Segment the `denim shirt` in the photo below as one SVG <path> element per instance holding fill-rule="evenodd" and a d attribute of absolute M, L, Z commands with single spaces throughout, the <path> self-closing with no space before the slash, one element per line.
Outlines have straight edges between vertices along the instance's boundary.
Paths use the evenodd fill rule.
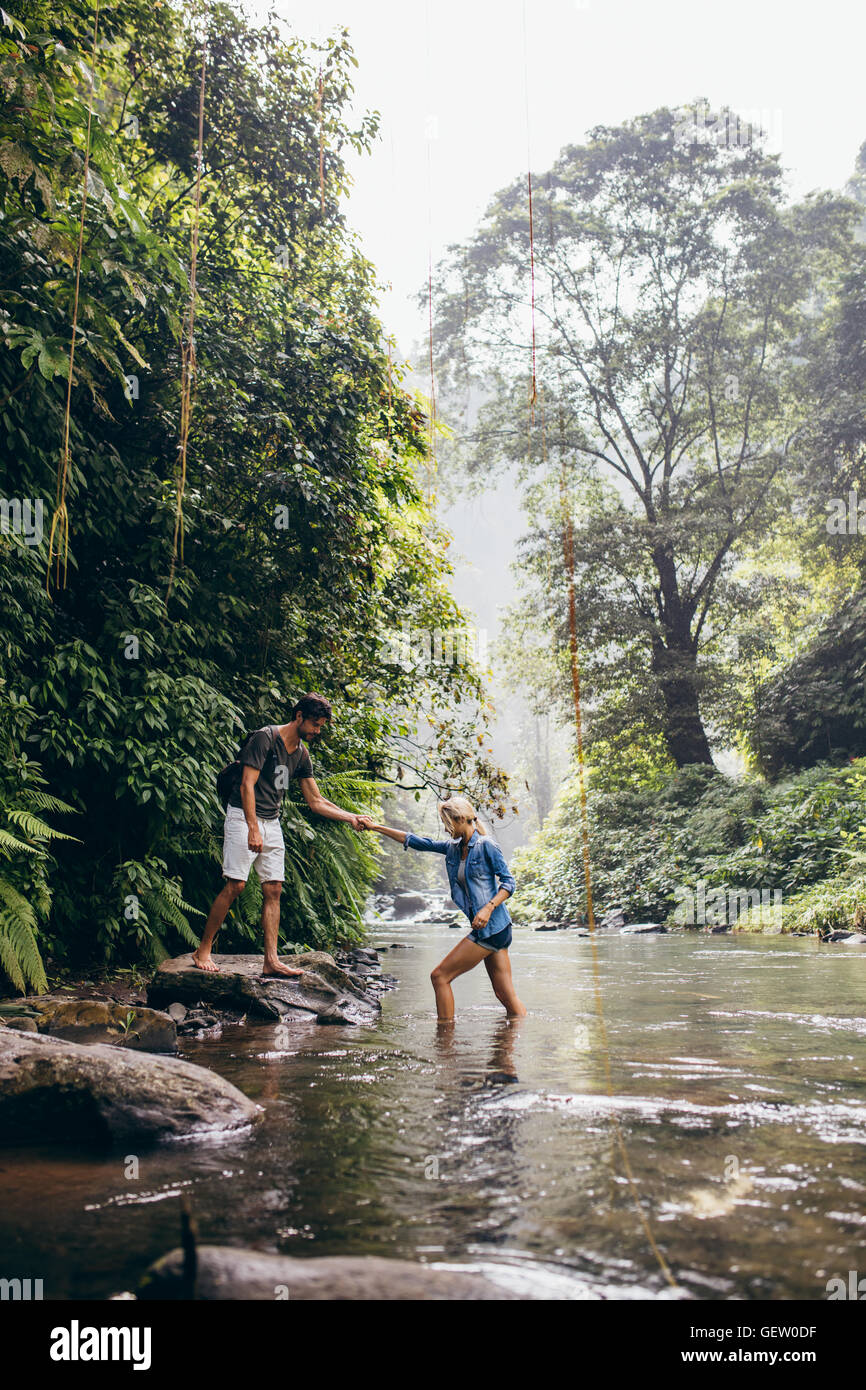
<path fill-rule="evenodd" d="M 408 832 L 404 844 L 404 850 L 411 848 L 420 851 L 444 854 L 452 899 L 471 921 L 479 910 L 494 897 L 499 887 L 507 889 L 513 895 L 516 884 L 500 849 L 489 837 L 480 836 L 477 829 L 469 839 L 465 864 L 466 891 L 459 882 L 458 874 L 463 844 L 462 839 L 435 840 Z M 479 938 L 491 936 L 510 925 L 511 919 L 505 904 L 499 904 L 494 909 L 487 924 L 476 932 Z"/>

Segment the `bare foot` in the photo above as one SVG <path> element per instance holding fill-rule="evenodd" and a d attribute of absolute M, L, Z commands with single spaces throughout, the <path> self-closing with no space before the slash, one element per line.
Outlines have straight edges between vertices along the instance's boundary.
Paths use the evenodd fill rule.
<path fill-rule="evenodd" d="M 207 973 L 219 973 L 218 968 L 209 953 L 201 958 L 198 957 L 198 952 L 194 952 L 191 956 L 192 961 L 195 966 Z"/>
<path fill-rule="evenodd" d="M 302 969 L 286 966 L 277 961 L 270 966 L 266 964 L 262 971 L 262 978 L 283 976 L 288 977 L 296 977 L 301 976 L 304 972 Z"/>

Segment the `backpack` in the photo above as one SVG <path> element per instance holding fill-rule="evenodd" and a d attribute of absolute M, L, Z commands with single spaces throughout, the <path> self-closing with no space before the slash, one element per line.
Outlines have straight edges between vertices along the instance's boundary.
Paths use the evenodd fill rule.
<path fill-rule="evenodd" d="M 237 750 L 234 760 L 225 766 L 217 775 L 215 780 L 217 795 L 224 809 L 227 809 L 229 798 L 239 790 L 242 773 L 242 766 L 240 758 L 249 740 L 261 730 L 257 729 L 247 734 Z M 270 735 L 272 748 L 276 737 L 276 726 L 267 726 Z"/>

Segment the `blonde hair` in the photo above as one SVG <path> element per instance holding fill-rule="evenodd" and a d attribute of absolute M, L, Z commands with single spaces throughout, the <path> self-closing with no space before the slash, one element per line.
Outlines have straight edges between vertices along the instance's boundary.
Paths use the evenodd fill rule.
<path fill-rule="evenodd" d="M 480 820 L 474 807 L 468 799 L 460 796 L 453 796 L 440 803 L 438 809 L 440 816 L 449 832 L 453 835 L 453 826 L 452 817 L 457 816 L 475 821 L 478 834 L 487 837 L 488 831 Z"/>

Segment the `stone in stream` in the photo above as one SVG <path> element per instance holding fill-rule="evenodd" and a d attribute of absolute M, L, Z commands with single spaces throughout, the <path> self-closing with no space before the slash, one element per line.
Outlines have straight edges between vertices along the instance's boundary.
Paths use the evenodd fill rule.
<path fill-rule="evenodd" d="M 843 944 L 847 946 L 856 946 L 866 944 L 866 935 L 859 933 L 852 933 L 845 938 Z"/>
<path fill-rule="evenodd" d="M 166 1013 L 136 1005 L 119 1004 L 113 1001 L 77 999 L 48 994 L 23 998 L 16 1002 L 16 1013 L 3 1012 L 9 1026 L 86 1044 L 102 1043 L 133 1050 L 174 1053 L 178 1050 L 176 1021 Z"/>
<path fill-rule="evenodd" d="M 428 908 L 427 899 L 419 894 L 409 893 L 398 893 L 393 895 L 393 914 L 395 919 L 403 918 L 416 915 Z"/>
<path fill-rule="evenodd" d="M 615 908 L 608 911 L 596 924 L 597 928 L 603 929 L 620 928 L 624 927 L 626 924 L 624 911 L 619 908 Z"/>
<path fill-rule="evenodd" d="M 404 1260 L 372 1256 L 299 1258 L 234 1247 L 202 1245 L 196 1249 L 195 1299 L 205 1301 L 257 1300 L 324 1301 L 441 1301 L 516 1300 L 522 1297 L 480 1273 L 442 1270 Z M 182 1300 L 190 1298 L 192 1292 L 184 1274 L 184 1253 L 177 1248 L 150 1266 L 136 1292 L 140 1300 Z"/>
<path fill-rule="evenodd" d="M 638 923 L 625 926 L 621 929 L 621 934 L 639 934 L 643 935 L 652 934 L 665 934 L 669 931 L 665 925 L 654 923 Z"/>
<path fill-rule="evenodd" d="M 186 1061 L 123 1050 L 104 1044 L 90 1045 L 0 1028 L 0 1134 L 5 1143 L 21 1144 L 55 1142 L 83 1143 L 105 1147 L 115 1144 L 150 1144 L 173 1139 L 203 1138 L 248 1127 L 263 1111 L 220 1075 Z"/>
<path fill-rule="evenodd" d="M 262 977 L 262 957 L 249 955 L 214 955 L 217 973 L 203 971 L 193 965 L 189 954 L 162 962 L 148 988 L 148 1003 L 161 1006 L 177 1001 L 203 1005 L 274 1020 L 327 1013 L 327 1022 L 334 1022 L 336 1012 L 341 1011 L 343 1023 L 370 1023 L 378 1018 L 382 1007 L 375 995 L 338 966 L 330 954 L 322 951 L 280 957 L 283 963 L 303 968 L 301 977 Z"/>

